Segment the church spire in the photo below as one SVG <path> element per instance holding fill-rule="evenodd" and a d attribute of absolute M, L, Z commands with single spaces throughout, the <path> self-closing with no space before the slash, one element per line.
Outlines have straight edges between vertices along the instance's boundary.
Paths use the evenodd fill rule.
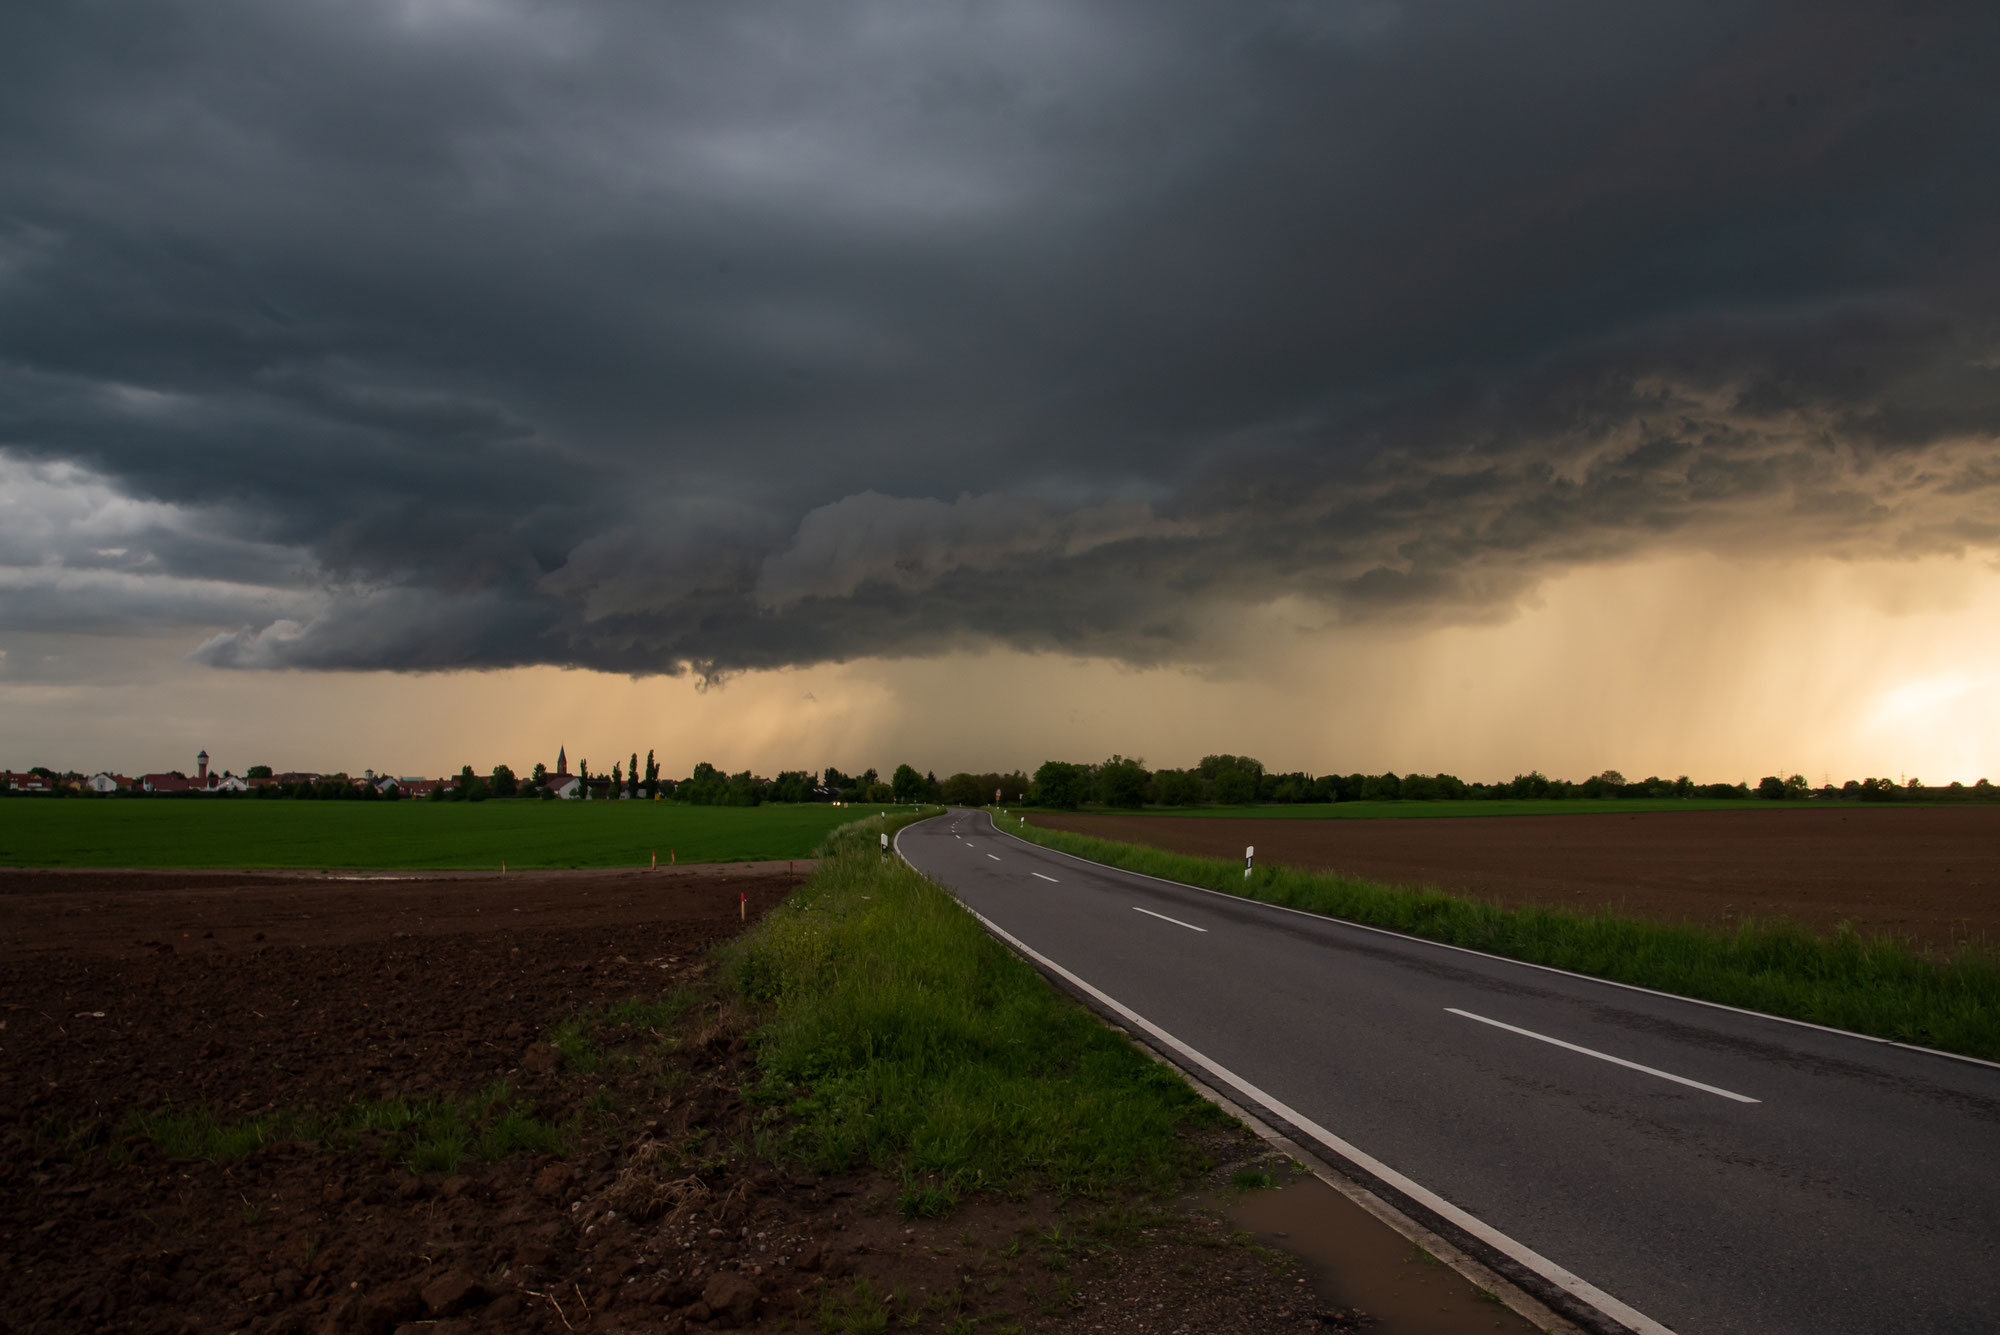
<path fill-rule="evenodd" d="M 567 774 L 566 749 L 559 745 L 559 753 L 556 771 L 559 774 Z"/>

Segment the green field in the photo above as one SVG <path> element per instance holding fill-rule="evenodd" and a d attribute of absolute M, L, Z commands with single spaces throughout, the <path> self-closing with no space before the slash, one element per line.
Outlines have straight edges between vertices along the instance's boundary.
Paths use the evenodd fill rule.
<path fill-rule="evenodd" d="M 1367 801 L 1337 803 L 1125 808 L 1085 807 L 1086 812 L 1106 814 L 1214 818 L 1320 819 L 1427 818 L 1600 814 L 1609 815 L 1647 812 L 1804 810 L 1829 806 L 1824 800 L 1704 799 L 1514 799 Z"/>
<path fill-rule="evenodd" d="M 664 802 L 344 802 L 223 800 L 0 800 L 0 867 L 439 869 L 542 868 L 646 866 L 655 850 L 660 862 L 719 862 L 807 857 L 831 829 L 881 809 L 814 805 L 768 805 L 750 808 L 685 806 Z"/>

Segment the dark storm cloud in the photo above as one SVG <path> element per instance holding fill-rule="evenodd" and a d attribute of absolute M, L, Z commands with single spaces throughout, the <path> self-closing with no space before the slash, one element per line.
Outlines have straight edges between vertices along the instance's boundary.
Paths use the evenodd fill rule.
<path fill-rule="evenodd" d="M 207 629 L 201 657 L 222 666 L 439 668 L 557 662 L 634 672 L 726 670 L 994 642 L 1159 663 L 1200 656 L 1212 612 L 1297 597 L 1329 617 L 1486 618 L 1568 566 L 1673 547 L 1862 555 L 1952 550 L 1999 541 L 2000 211 L 1999 19 L 1990 5 L 1511 6 L 1362 4 L 598 5 L 413 0 L 377 4 L 53 6 L 0 21 L 0 511 L 0 626 L 109 627 L 137 617 Z"/>

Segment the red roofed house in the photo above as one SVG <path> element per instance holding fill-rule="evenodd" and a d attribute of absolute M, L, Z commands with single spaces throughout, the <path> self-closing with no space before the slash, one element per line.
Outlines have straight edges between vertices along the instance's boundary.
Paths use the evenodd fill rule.
<path fill-rule="evenodd" d="M 197 777 L 191 780 L 177 772 L 148 774 L 140 777 L 139 784 L 146 792 L 164 792 L 211 791 L 220 777 L 209 774 L 209 754 L 204 750 L 197 755 Z"/>

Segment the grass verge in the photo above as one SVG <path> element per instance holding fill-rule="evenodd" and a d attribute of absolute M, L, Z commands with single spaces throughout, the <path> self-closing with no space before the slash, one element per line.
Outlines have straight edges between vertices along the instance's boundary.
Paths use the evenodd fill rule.
<path fill-rule="evenodd" d="M 1178 1129 L 1223 1117 L 1177 1077 L 1102 1025 L 989 936 L 957 902 L 879 845 L 891 819 L 839 830 L 821 847 L 819 868 L 805 887 L 727 951 L 726 964 L 743 995 L 764 1009 L 754 1036 L 763 1099 L 787 1111 L 771 1120 L 769 1151 L 792 1154 L 825 1173 L 870 1163 L 902 1179 L 901 1209 L 912 1217 L 939 1217 L 965 1192 L 1048 1187 L 1065 1196 L 1174 1188 L 1205 1166 Z"/>
<path fill-rule="evenodd" d="M 1648 922 L 1616 914 L 1533 907 L 1511 909 L 1432 891 L 1401 888 L 1353 877 L 1265 864 L 1246 880 L 1240 861 L 1203 858 L 1038 827 L 1009 824 L 1005 832 L 1052 849 L 1122 869 L 1621 982 L 1970 1056 L 2000 1061 L 2000 953 L 1969 946 L 1941 960 L 1897 939 L 1862 936 L 1846 927 L 1824 938 L 1791 923 L 1748 921 L 1733 929 Z"/>

